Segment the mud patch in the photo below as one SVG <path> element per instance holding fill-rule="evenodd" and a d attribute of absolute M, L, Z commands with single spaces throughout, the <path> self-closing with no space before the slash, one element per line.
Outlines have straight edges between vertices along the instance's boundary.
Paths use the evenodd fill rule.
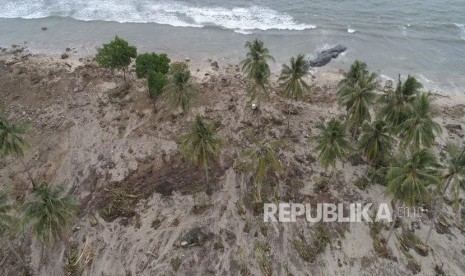
<path fill-rule="evenodd" d="M 88 203 L 88 207 L 80 206 L 86 209 L 90 209 L 97 210 L 106 221 L 112 221 L 119 217 L 130 218 L 137 215 L 136 208 L 138 203 L 142 200 L 150 198 L 154 193 L 158 193 L 164 196 L 170 196 L 177 192 L 183 195 L 208 191 L 208 185 L 214 192 L 220 188 L 220 180 L 227 168 L 231 165 L 230 162 L 222 166 L 217 163 L 210 166 L 208 170 L 210 185 L 206 183 L 205 173 L 204 169 L 185 162 L 179 157 L 174 157 L 171 162 L 165 162 L 160 168 L 155 169 L 153 165 L 148 163 L 142 164 L 138 170 L 132 172 L 123 181 L 112 183 L 101 188 L 99 188 L 92 200 Z"/>

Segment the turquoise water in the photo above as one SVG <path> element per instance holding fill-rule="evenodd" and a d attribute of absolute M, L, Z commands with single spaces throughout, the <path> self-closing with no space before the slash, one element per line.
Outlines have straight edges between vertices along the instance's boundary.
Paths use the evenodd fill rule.
<path fill-rule="evenodd" d="M 27 41 L 31 50 L 61 53 L 65 47 L 74 47 L 82 55 L 93 53 L 97 46 L 118 34 L 131 41 L 142 50 L 164 51 L 170 54 L 202 58 L 215 57 L 229 57 L 231 62 L 236 62 L 243 56 L 243 42 L 257 37 L 264 40 L 278 61 L 274 66 L 276 70 L 291 55 L 302 53 L 313 56 L 322 49 L 338 44 L 345 44 L 349 49 L 342 57 L 330 64 L 330 68 L 346 68 L 355 58 L 367 61 L 372 70 L 377 71 L 386 78 L 393 78 L 399 73 L 416 75 L 428 88 L 452 94 L 465 94 L 465 4 L 464 0 L 394 0 L 382 1 L 368 0 L 258 1 L 222 1 L 198 0 L 194 1 L 114 0 L 2 0 L 0 6 L 0 47 Z M 49 28 L 45 33 L 39 29 L 43 26 Z"/>

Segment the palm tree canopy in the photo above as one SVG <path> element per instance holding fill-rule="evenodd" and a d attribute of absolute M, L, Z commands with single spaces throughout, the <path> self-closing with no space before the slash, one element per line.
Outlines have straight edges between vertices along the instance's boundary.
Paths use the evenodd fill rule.
<path fill-rule="evenodd" d="M 388 157 L 389 157 L 394 146 L 396 141 L 390 134 L 390 129 L 386 122 L 382 120 L 378 120 L 370 124 L 365 122 L 362 126 L 362 133 L 361 137 L 359 141 L 359 147 L 362 151 L 364 155 L 369 162 L 380 162 L 384 161 Z"/>
<path fill-rule="evenodd" d="M 211 125 L 205 123 L 200 115 L 196 115 L 194 123 L 190 126 L 190 132 L 180 138 L 180 150 L 182 155 L 187 159 L 197 165 L 207 166 L 213 160 L 219 157 L 221 153 L 222 141 L 217 136 Z"/>
<path fill-rule="evenodd" d="M 168 83 L 163 89 L 164 92 L 166 92 L 169 104 L 174 108 L 181 107 L 183 114 L 187 113 L 190 109 L 191 103 L 195 96 L 196 89 L 195 86 L 190 83 L 190 79 L 191 75 L 189 70 L 187 64 L 183 63 L 172 63 L 170 70 L 170 74 L 168 79 Z"/>
<path fill-rule="evenodd" d="M 452 176 L 465 177 L 465 145 L 460 146 L 449 141 L 446 145 L 447 161 L 445 167 L 447 168 L 445 178 L 452 177 Z"/>
<path fill-rule="evenodd" d="M 408 156 L 404 154 L 400 155 L 389 169 L 387 175 L 387 180 L 388 186 L 386 192 L 394 197 L 394 200 L 405 203 L 406 206 L 411 207 L 415 206 L 417 203 L 426 201 L 429 195 L 427 188 L 428 185 L 438 185 L 439 179 L 437 169 L 438 166 L 436 156 L 430 151 L 425 149 L 423 150 L 414 152 Z"/>
<path fill-rule="evenodd" d="M 315 137 L 317 144 L 316 149 L 319 153 L 318 158 L 321 164 L 326 168 L 330 165 L 335 166 L 337 159 L 344 159 L 352 149 L 351 143 L 347 140 L 347 128 L 345 124 L 338 120 L 333 119 L 325 126 L 321 125 L 317 127 L 321 130 L 320 134 Z"/>
<path fill-rule="evenodd" d="M 304 93 L 310 90 L 311 88 L 304 80 L 305 77 L 310 74 L 310 64 L 305 60 L 305 56 L 302 54 L 300 54 L 296 57 L 291 57 L 290 62 L 290 66 L 284 63 L 279 80 L 283 89 L 283 93 L 287 98 L 300 99 L 302 98 Z"/>
<path fill-rule="evenodd" d="M 10 156 L 8 155 L 19 157 L 24 157 L 24 149 L 28 147 L 27 143 L 23 137 L 27 129 L 25 125 L 15 124 L 11 123 L 4 118 L 3 115 L 0 115 L 0 156 Z"/>
<path fill-rule="evenodd" d="M 409 108 L 408 117 L 404 122 L 400 124 L 398 132 L 403 140 L 403 146 L 411 145 L 414 149 L 419 150 L 422 146 L 427 148 L 431 147 L 435 140 L 436 135 L 440 134 L 442 130 L 439 124 L 432 120 L 438 115 L 438 111 L 432 103 L 433 99 L 432 100 L 433 95 L 429 93 L 418 93 L 415 97 L 411 107 Z"/>
<path fill-rule="evenodd" d="M 243 161 L 241 165 L 247 172 L 252 174 L 255 180 L 262 184 L 267 178 L 268 172 L 274 171 L 275 172 L 280 172 L 282 168 L 281 164 L 276 152 L 278 147 L 284 142 L 277 140 L 279 141 L 264 142 L 256 147 L 252 149 L 247 149 L 242 153 L 242 157 Z"/>
<path fill-rule="evenodd" d="M 18 228 L 19 226 L 19 220 L 10 213 L 14 210 L 14 206 L 8 202 L 8 199 L 5 193 L 0 193 L 0 237 L 3 237 L 8 234 L 14 234 Z"/>
<path fill-rule="evenodd" d="M 358 127 L 362 125 L 364 121 L 371 121 L 370 108 L 376 98 L 376 94 L 375 92 L 378 86 L 377 77 L 375 73 L 369 74 L 371 75 L 365 74 L 360 75 L 356 81 L 347 82 L 346 85 L 340 86 L 338 92 L 339 103 L 345 107 L 349 116 L 349 123 L 354 127 Z"/>
<path fill-rule="evenodd" d="M 381 101 L 383 105 L 380 111 L 379 115 L 390 123 L 395 127 L 397 127 L 408 117 L 409 111 L 409 107 L 415 99 L 415 95 L 419 93 L 423 85 L 414 78 L 415 77 L 409 75 L 404 83 L 401 80 L 399 75 L 398 83 L 394 91 L 389 91 L 381 97 Z"/>
<path fill-rule="evenodd" d="M 32 223 L 32 229 L 37 238 L 42 242 L 47 243 L 58 238 L 62 239 L 62 235 L 70 226 L 72 220 L 76 214 L 77 210 L 77 206 L 75 202 L 74 196 L 68 194 L 64 195 L 64 186 L 60 185 L 56 187 L 49 187 L 46 183 L 42 183 L 38 189 L 34 190 L 35 200 L 27 203 L 24 208 L 24 218 L 26 223 Z"/>
<path fill-rule="evenodd" d="M 364 62 L 357 60 L 351 65 L 351 66 L 348 72 L 344 74 L 345 78 L 339 82 L 338 86 L 341 87 L 348 85 L 351 85 L 356 82 L 362 78 L 367 76 L 369 73 L 367 69 L 367 64 Z"/>
<path fill-rule="evenodd" d="M 261 101 L 269 98 L 267 86 L 269 82 L 269 74 L 267 71 L 267 64 L 264 62 L 260 62 L 256 64 L 256 69 L 252 72 L 253 75 L 249 82 L 250 82 L 248 91 L 248 95 L 251 101 L 256 100 Z"/>
<path fill-rule="evenodd" d="M 250 42 L 250 41 L 246 42 L 245 47 L 249 49 L 249 51 L 246 55 L 246 57 L 241 63 L 243 72 L 246 73 L 248 78 L 252 79 L 255 71 L 259 70 L 262 71 L 263 69 L 268 76 L 270 74 L 270 70 L 267 61 L 274 61 L 274 58 L 269 54 L 269 50 L 264 47 L 264 43 L 256 38 L 254 41 Z M 258 65 L 264 62 L 264 68 L 258 68 L 263 65 Z"/>
<path fill-rule="evenodd" d="M 449 184 L 445 187 L 441 187 L 441 190 L 446 194 L 449 186 L 451 185 L 455 203 L 458 202 L 460 191 L 465 189 L 465 145 L 460 146 L 454 143 L 450 142 L 446 144 L 446 149 L 447 157 L 445 166 L 446 172 L 445 170 L 444 180 Z"/>

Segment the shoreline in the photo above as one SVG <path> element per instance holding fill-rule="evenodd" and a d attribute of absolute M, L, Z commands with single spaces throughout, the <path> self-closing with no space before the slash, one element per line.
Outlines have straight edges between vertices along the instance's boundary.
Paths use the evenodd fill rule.
<path fill-rule="evenodd" d="M 241 59 L 227 56 L 221 56 L 205 58 L 188 55 L 168 55 L 172 61 L 181 62 L 186 62 L 189 66 L 192 75 L 200 80 L 204 78 L 206 74 L 218 74 L 218 70 L 235 69 L 239 64 Z M 25 43 L 14 44 L 9 47 L 0 48 L 0 56 L 11 51 L 18 51 L 18 53 L 31 55 L 37 57 L 41 57 L 59 62 L 68 61 L 76 66 L 80 63 L 92 61 L 96 52 L 92 55 L 88 53 L 81 53 L 75 48 L 64 48 L 61 54 L 57 53 L 32 50 L 28 49 L 28 42 Z M 348 70 L 350 66 L 344 69 L 338 65 L 333 65 L 339 59 L 335 58 L 327 66 L 321 67 L 313 68 L 313 74 L 317 79 L 320 78 L 332 80 L 337 79 L 341 79 L 344 71 Z M 445 91 L 435 90 L 428 88 L 430 81 L 426 79 L 426 84 L 423 74 L 410 73 L 415 76 L 423 84 L 424 90 L 441 96 L 461 99 L 465 97 L 465 89 L 462 94 L 457 94 L 456 91 Z M 280 62 L 274 62 L 271 67 L 272 75 L 272 81 L 276 81 L 280 74 L 281 66 Z M 391 80 L 395 85 L 398 79 L 385 75 L 381 70 L 376 71 L 381 84 Z M 219 67 L 217 70 L 212 63 L 217 63 Z M 67 58 L 63 59 L 60 55 L 67 54 Z M 408 75 L 401 75 L 401 79 L 405 79 Z M 236 72 L 241 73 L 241 71 L 236 69 Z M 339 56 L 343 56 L 347 53 L 343 53 Z M 164 53 L 163 51 L 155 53 Z M 1 52 L 2 50 L 7 52 Z"/>
<path fill-rule="evenodd" d="M 423 42 L 401 37 L 389 39 L 358 31 L 352 34 L 319 28 L 305 31 L 281 31 L 277 30 L 261 31 L 249 35 L 239 34 L 230 30 L 212 27 L 196 28 L 187 28 L 153 24 L 123 23 L 100 21 L 81 21 L 68 18 L 55 17 L 36 19 L 0 19 L 0 32 L 2 36 L 0 46 L 7 47 L 14 43 L 27 42 L 32 53 L 50 53 L 59 55 L 67 48 L 74 48 L 79 56 L 85 57 L 95 54 L 95 48 L 110 41 L 117 34 L 137 47 L 140 53 L 149 52 L 166 53 L 170 56 L 182 60 L 189 57 L 192 61 L 223 60 L 227 63 L 238 63 L 243 57 L 245 42 L 256 38 L 263 40 L 277 61 L 271 69 L 278 74 L 282 63 L 288 62 L 289 57 L 302 53 L 311 59 L 322 50 L 340 44 L 348 47 L 347 52 L 326 66 L 332 70 L 347 69 L 356 58 L 367 62 L 371 71 L 395 79 L 399 73 L 403 76 L 412 74 L 424 83 L 427 89 L 451 95 L 465 95 L 464 64 L 460 61 L 465 59 L 465 53 L 459 41 L 447 46 L 433 40 L 429 48 L 420 48 Z M 40 29 L 46 27 L 45 31 Z"/>

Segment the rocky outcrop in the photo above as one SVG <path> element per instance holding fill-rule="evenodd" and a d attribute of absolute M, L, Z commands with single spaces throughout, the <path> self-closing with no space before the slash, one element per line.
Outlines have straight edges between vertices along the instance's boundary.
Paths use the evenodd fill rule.
<path fill-rule="evenodd" d="M 348 48 L 342 45 L 337 45 L 327 50 L 325 50 L 320 52 L 315 59 L 311 60 L 309 60 L 309 64 L 313 67 L 321 67 L 326 65 L 333 59 L 338 57 L 338 55 L 346 51 L 347 49 Z"/>

